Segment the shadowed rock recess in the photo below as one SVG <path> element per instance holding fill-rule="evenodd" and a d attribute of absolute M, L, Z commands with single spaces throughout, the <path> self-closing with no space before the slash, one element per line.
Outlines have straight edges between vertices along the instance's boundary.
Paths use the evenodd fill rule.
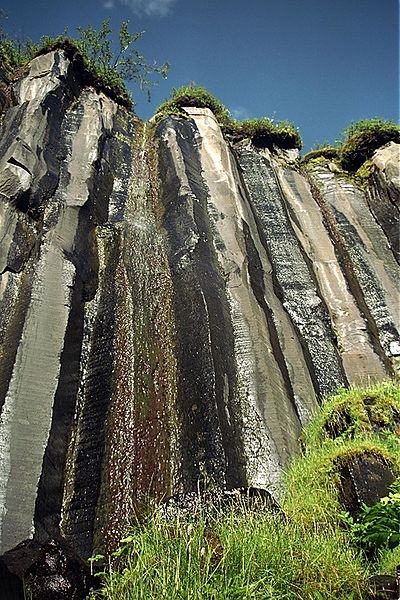
<path fill-rule="evenodd" d="M 300 431 L 317 409 L 320 398 L 341 386 L 383 379 L 397 369 L 400 352 L 398 328 L 398 201 L 400 184 L 395 143 L 377 151 L 367 195 L 325 166 L 318 165 L 307 175 L 298 168 L 297 151 L 259 149 L 245 141 L 233 148 L 224 139 L 216 119 L 208 109 L 187 108 L 189 119 L 167 117 L 156 125 L 146 125 L 102 93 L 84 85 L 78 66 L 59 49 L 32 60 L 26 74 L 13 85 L 12 105 L 3 110 L 0 143 L 0 554 L 31 538 L 42 544 L 61 537 L 82 557 L 116 548 L 134 508 L 139 511 L 149 496 L 160 498 L 200 490 L 260 487 L 279 497 L 281 470 L 297 449 Z"/>

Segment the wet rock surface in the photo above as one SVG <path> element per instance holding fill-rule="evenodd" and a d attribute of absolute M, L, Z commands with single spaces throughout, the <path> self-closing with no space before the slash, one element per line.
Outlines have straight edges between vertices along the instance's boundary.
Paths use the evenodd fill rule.
<path fill-rule="evenodd" d="M 268 152 L 258 152 L 254 149 L 245 147 L 237 150 L 238 160 L 248 192 L 263 243 L 274 270 L 277 293 L 282 299 L 285 308 L 289 314 L 301 340 L 307 361 L 319 393 L 325 395 L 332 392 L 339 386 L 345 384 L 346 380 L 339 357 L 330 320 L 326 308 L 316 284 L 312 264 L 308 262 L 301 245 L 290 222 L 285 198 L 282 192 Z"/>
<path fill-rule="evenodd" d="M 65 560 L 47 540 L 64 537 L 75 553 L 86 558 L 94 552 L 114 550 L 122 537 L 134 507 L 139 513 L 148 496 L 161 498 L 214 490 L 224 497 L 226 489 L 259 489 L 271 499 L 279 497 L 282 469 L 299 448 L 300 430 L 317 410 L 321 396 L 343 385 L 383 378 L 395 370 L 400 351 L 398 332 L 398 264 L 395 258 L 395 223 L 377 212 L 379 198 L 396 210 L 397 184 L 392 148 L 389 156 L 376 154 L 376 178 L 369 197 L 324 168 L 313 172 L 319 196 L 290 153 L 243 145 L 233 150 L 224 139 L 216 119 L 208 109 L 188 109 L 190 119 L 167 118 L 152 128 L 84 81 L 80 64 L 61 48 L 33 60 L 23 78 L 12 85 L 12 103 L 3 103 L 0 149 L 0 552 L 5 552 L 32 538 L 50 560 L 30 573 L 32 582 L 59 586 L 60 594 L 72 583 L 68 578 L 59 582 L 49 566 Z"/>
<path fill-rule="evenodd" d="M 372 158 L 372 171 L 368 181 L 367 198 L 372 213 L 384 231 L 396 260 L 400 263 L 400 238 L 399 234 L 400 222 L 400 151 L 399 144 L 391 143 L 376 151 Z"/>
<path fill-rule="evenodd" d="M 279 515 L 284 519 L 284 515 L 278 503 L 272 495 L 266 490 L 257 488 L 250 487 L 248 488 L 234 488 L 230 490 L 216 491 L 209 491 L 201 493 L 192 492 L 179 494 L 173 496 L 167 499 L 160 507 L 160 511 L 162 516 L 167 519 L 200 517 L 206 520 L 218 517 L 218 515 L 224 511 L 249 509 L 267 511 Z"/>
<path fill-rule="evenodd" d="M 42 544 L 31 540 L 23 542 L 14 549 L 4 554 L 0 559 L 0 571 L 3 577 L 2 598 L 20 600 L 24 598 L 23 581 L 32 600 L 82 600 L 87 597 L 90 590 L 97 587 L 98 581 L 91 573 L 88 565 L 82 561 L 79 557 L 63 539 L 51 539 Z M 9 594 L 3 597 L 3 592 Z"/>
<path fill-rule="evenodd" d="M 364 454 L 347 457 L 342 461 L 340 461 L 339 469 L 341 482 L 339 492 L 339 500 L 346 510 L 354 517 L 358 516 L 361 508 L 362 504 L 371 505 L 376 504 L 383 497 L 387 495 L 389 487 L 395 479 L 395 474 L 393 469 L 389 463 L 382 457 L 366 452 Z"/>
<path fill-rule="evenodd" d="M 368 208 L 368 203 L 365 194 L 348 181 L 338 178 L 325 167 L 318 167 L 312 172 L 321 186 L 323 200 L 331 218 L 331 230 L 336 232 L 337 242 L 337 250 L 354 297 L 366 322 L 371 342 L 376 353 L 384 363 L 387 371 L 399 371 L 399 321 L 400 317 L 398 300 L 400 279 L 398 265 L 393 254 L 388 246 L 387 239 L 382 228 Z"/>

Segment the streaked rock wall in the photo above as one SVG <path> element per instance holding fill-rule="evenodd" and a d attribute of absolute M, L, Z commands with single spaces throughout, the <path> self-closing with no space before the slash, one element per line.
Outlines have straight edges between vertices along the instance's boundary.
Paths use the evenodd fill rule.
<path fill-rule="evenodd" d="M 189 119 L 166 118 L 157 125 L 146 125 L 98 91 L 85 85 L 78 66 L 60 49 L 33 60 L 28 73 L 13 87 L 14 104 L 4 111 L 0 136 L 0 538 L 1 553 L 33 535 L 40 541 L 61 533 L 83 557 L 98 549 L 112 549 L 119 542 L 133 509 L 140 510 L 149 498 L 206 488 L 262 487 L 279 496 L 281 470 L 296 450 L 301 429 L 317 409 L 322 396 L 341 386 L 385 378 L 396 370 L 400 356 L 398 294 L 398 146 L 390 145 L 376 152 L 367 195 L 335 173 L 327 162 L 307 173 L 300 168 L 295 152 L 261 150 L 245 142 L 231 149 L 210 110 L 188 108 Z"/>

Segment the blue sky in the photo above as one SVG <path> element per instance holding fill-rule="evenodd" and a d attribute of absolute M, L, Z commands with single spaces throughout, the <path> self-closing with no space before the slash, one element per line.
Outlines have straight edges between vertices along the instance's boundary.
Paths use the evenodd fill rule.
<path fill-rule="evenodd" d="M 2 25 L 9 34 L 37 39 L 42 34 L 57 35 L 67 28 L 71 35 L 76 34 L 76 27 L 90 25 L 97 27 L 108 15 L 116 32 L 121 21 L 129 18 L 131 31 L 146 30 L 139 48 L 148 60 L 171 63 L 170 76 L 153 89 L 151 104 L 135 87 L 131 88 L 137 102 L 136 111 L 141 118 L 149 118 L 159 103 L 169 96 L 171 89 L 192 81 L 207 88 L 223 102 L 237 118 L 268 116 L 277 119 L 289 119 L 299 127 L 306 150 L 318 143 L 335 140 L 351 121 L 376 116 L 398 121 L 398 0 L 184 0 L 41 0 L 3 0 L 0 6 L 8 16 Z"/>

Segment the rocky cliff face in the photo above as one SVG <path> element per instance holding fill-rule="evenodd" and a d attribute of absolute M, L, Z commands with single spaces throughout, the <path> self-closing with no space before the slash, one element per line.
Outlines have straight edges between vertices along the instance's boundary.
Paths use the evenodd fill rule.
<path fill-rule="evenodd" d="M 296 151 L 271 151 L 243 143 L 234 148 L 227 144 L 211 111 L 188 107 L 189 119 L 164 118 L 158 125 L 146 125 L 95 89 L 83 86 L 78 67 L 60 49 L 33 60 L 26 75 L 14 85 L 12 105 L 4 110 L 0 139 L 0 544 L 2 553 L 34 534 L 39 541 L 61 533 L 83 557 L 100 548 L 113 549 L 124 531 L 133 506 L 140 508 L 148 496 L 160 497 L 201 488 L 261 487 L 278 495 L 281 470 L 297 448 L 301 428 L 317 409 L 322 396 L 341 386 L 385 378 L 396 370 L 400 353 L 398 326 L 398 202 L 400 187 L 397 146 L 392 144 L 377 151 L 368 193 L 363 193 L 325 162 L 307 173 L 300 168 Z"/>

